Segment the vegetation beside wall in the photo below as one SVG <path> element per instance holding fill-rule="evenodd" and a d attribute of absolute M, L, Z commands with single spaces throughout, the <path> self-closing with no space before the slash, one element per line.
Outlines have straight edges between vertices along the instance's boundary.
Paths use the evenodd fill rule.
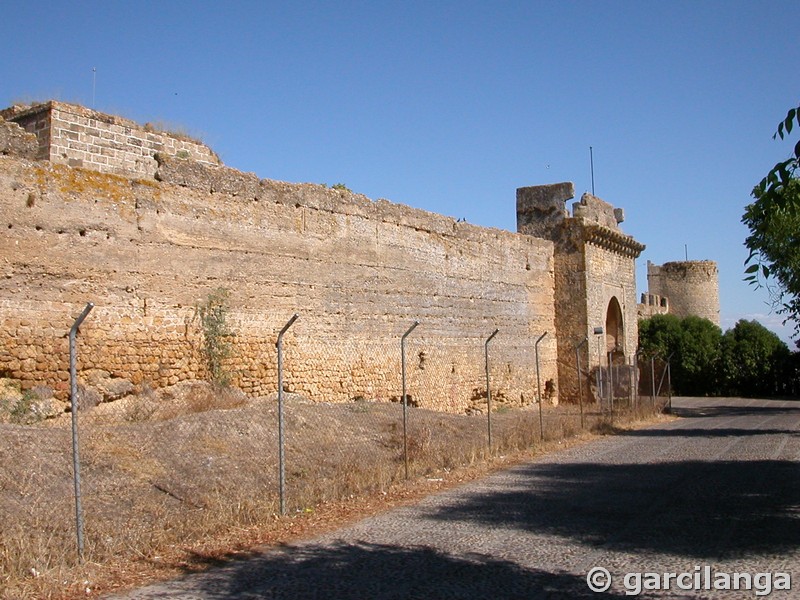
<path fill-rule="evenodd" d="M 674 394 L 690 396 L 733 396 L 756 397 L 794 396 L 800 394 L 800 352 L 792 353 L 783 341 L 756 321 L 740 320 L 734 327 L 724 332 L 708 320 L 692 316 L 683 319 L 668 314 L 654 316 L 639 322 L 639 351 L 647 356 L 657 355 L 669 359 Z"/>

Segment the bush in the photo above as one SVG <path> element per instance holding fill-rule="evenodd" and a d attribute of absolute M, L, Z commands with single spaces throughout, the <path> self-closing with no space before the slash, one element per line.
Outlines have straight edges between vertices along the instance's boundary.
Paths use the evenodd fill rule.
<path fill-rule="evenodd" d="M 228 385 L 230 377 L 224 367 L 224 361 L 231 356 L 231 344 L 229 339 L 232 335 L 227 322 L 227 316 L 229 311 L 228 302 L 228 290 L 224 288 L 218 288 L 209 294 L 205 301 L 196 305 L 196 314 L 200 321 L 203 337 L 203 352 L 211 382 L 223 386 Z"/>
<path fill-rule="evenodd" d="M 719 327 L 705 319 L 692 316 L 681 319 L 673 315 L 657 315 L 639 323 L 639 349 L 647 357 L 657 355 L 670 361 L 673 389 L 676 394 L 693 396 L 718 395 L 765 397 L 791 394 L 794 390 L 798 360 L 778 336 L 755 321 L 741 320 L 723 335 Z"/>
<path fill-rule="evenodd" d="M 756 321 L 739 320 L 734 327 L 726 332 L 722 339 L 723 358 L 721 371 L 723 392 L 729 395 L 752 397 L 759 397 L 780 395 L 787 392 L 786 387 L 788 376 L 788 370 L 791 354 L 785 343 L 775 334 Z"/>
<path fill-rule="evenodd" d="M 700 396 L 718 394 L 719 388 L 717 376 L 721 352 L 721 329 L 708 320 L 692 316 L 682 319 L 672 315 L 655 315 L 654 317 L 641 321 L 639 327 L 639 349 L 646 357 L 657 356 L 670 361 L 672 386 L 676 394 Z"/>

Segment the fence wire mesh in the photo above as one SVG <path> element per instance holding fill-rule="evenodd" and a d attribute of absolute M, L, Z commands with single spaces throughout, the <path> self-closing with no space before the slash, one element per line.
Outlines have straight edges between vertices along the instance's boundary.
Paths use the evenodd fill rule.
<path fill-rule="evenodd" d="M 386 489 L 404 478 L 407 458 L 411 477 L 428 476 L 502 454 L 575 435 L 582 429 L 578 405 L 557 403 L 557 392 L 552 386 L 554 364 L 543 364 L 542 389 L 538 390 L 534 344 L 510 344 L 497 337 L 487 349 L 493 411 L 487 412 L 486 340 L 416 335 L 406 340 L 407 428 L 404 438 L 400 336 L 381 338 L 308 338 L 288 333 L 284 341 L 283 403 L 285 427 L 286 507 L 290 513 L 309 511 L 322 503 Z M 167 548 L 193 543 L 228 531 L 274 522 L 279 512 L 279 458 L 277 380 L 273 382 L 274 393 L 252 398 L 235 389 L 192 380 L 157 390 L 143 383 L 113 402 L 102 402 L 94 389 L 81 387 L 78 415 L 86 560 L 102 563 L 122 557 L 152 559 Z M 42 421 L 0 423 L 0 446 L 6 459 L 0 472 L 0 580 L 17 580 L 32 572 L 54 571 L 76 562 L 70 415 Z M 666 362 L 648 361 L 635 372 L 629 366 L 627 389 L 622 366 L 613 375 L 615 409 L 621 412 L 648 408 L 654 380 L 659 393 L 665 393 Z M 586 429 L 608 420 L 608 408 L 603 402 L 585 404 Z M 631 377 L 638 381 L 639 395 L 631 394 Z M 627 394 L 634 399 L 626 405 L 620 400 Z"/>

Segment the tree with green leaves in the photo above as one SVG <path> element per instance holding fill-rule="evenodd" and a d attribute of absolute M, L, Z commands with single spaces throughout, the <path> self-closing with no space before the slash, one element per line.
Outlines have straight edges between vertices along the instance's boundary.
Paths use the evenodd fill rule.
<path fill-rule="evenodd" d="M 722 388 L 725 395 L 752 397 L 769 397 L 786 394 L 790 376 L 789 369 L 790 351 L 784 342 L 776 335 L 758 322 L 742 319 L 734 327 L 725 332 L 722 339 L 722 357 L 720 373 L 722 378 Z"/>
<path fill-rule="evenodd" d="M 792 354 L 784 342 L 775 334 L 756 321 L 741 320 L 723 335 L 719 327 L 705 319 L 693 316 L 682 318 L 669 314 L 652 316 L 639 322 L 639 351 L 645 357 L 658 356 L 670 362 L 673 389 L 676 394 L 689 396 L 720 395 L 763 397 L 793 395 L 797 390 L 800 353 Z"/>
<path fill-rule="evenodd" d="M 791 157 L 776 164 L 773 168 L 752 191 L 754 202 L 746 206 L 742 221 L 751 232 L 744 242 L 750 252 L 746 261 L 745 280 L 757 287 L 765 287 L 769 290 L 774 309 L 795 325 L 795 332 L 800 335 L 800 178 L 800 141 L 798 141 Z M 800 129 L 800 106 L 789 111 L 772 138 L 782 140 L 791 134 L 796 124 Z"/>
<path fill-rule="evenodd" d="M 670 361 L 672 386 L 678 395 L 700 396 L 717 394 L 719 390 L 718 368 L 721 355 L 721 345 L 722 333 L 720 328 L 707 319 L 691 316 L 682 319 L 674 315 L 667 314 L 654 316 L 639 323 L 639 348 L 644 357 L 657 356 Z"/>

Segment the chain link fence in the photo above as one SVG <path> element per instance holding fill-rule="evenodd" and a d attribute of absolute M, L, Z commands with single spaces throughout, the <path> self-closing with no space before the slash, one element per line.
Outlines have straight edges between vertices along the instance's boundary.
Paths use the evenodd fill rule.
<path fill-rule="evenodd" d="M 0 581 L 18 582 L 68 570 L 82 559 L 99 563 L 122 559 L 155 560 L 170 547 L 190 545 L 219 534 L 275 522 L 281 513 L 311 512 L 319 504 L 384 490 L 408 477 L 427 477 L 499 455 L 569 437 L 620 415 L 657 407 L 655 395 L 665 390 L 666 363 L 651 361 L 635 370 L 622 365 L 585 374 L 593 390 L 601 377 L 612 383 L 608 401 L 559 405 L 553 381 L 554 364 L 542 363 L 537 374 L 536 343 L 509 343 L 501 334 L 490 341 L 423 334 L 421 328 L 405 339 L 406 398 L 402 394 L 402 355 L 400 337 L 304 337 L 288 331 L 282 345 L 281 391 L 253 398 L 235 389 L 192 380 L 155 390 L 143 382 L 114 401 L 100 403 L 91 387 L 79 389 L 76 417 L 80 475 L 77 489 L 72 461 L 72 414 L 32 423 L 0 422 L 0 445 L 4 458 L 0 474 Z M 76 548 L 76 527 L 83 530 L 83 548 Z M 75 509 L 76 489 L 80 492 L 81 506 Z"/>

